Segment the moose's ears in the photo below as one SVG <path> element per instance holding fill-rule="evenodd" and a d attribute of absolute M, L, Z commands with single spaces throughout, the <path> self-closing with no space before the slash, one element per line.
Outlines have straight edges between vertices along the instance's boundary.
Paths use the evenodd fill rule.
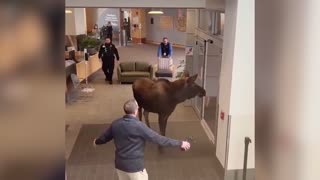
<path fill-rule="evenodd" d="M 198 74 L 194 75 L 188 78 L 187 81 L 188 84 L 194 83 L 197 78 Z"/>

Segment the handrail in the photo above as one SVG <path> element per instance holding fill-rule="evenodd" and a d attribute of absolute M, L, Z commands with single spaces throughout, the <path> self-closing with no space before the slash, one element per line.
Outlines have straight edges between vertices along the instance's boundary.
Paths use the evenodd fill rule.
<path fill-rule="evenodd" d="M 251 144 L 251 139 L 249 137 L 245 137 L 245 142 L 244 140 L 245 144 L 244 158 L 243 171 L 243 180 L 246 180 L 247 162 L 248 154 L 248 147 L 250 142 Z"/>

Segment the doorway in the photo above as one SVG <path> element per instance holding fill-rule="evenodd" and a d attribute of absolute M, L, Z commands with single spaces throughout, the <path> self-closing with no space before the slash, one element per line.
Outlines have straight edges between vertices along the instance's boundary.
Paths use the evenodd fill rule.
<path fill-rule="evenodd" d="M 195 40 L 194 45 L 195 49 L 194 47 L 193 66 L 193 70 L 192 74 L 198 74 L 198 78 L 197 78 L 196 82 L 199 86 L 204 87 L 204 72 L 205 54 L 205 47 L 204 40 L 199 37 L 198 36 Z M 203 98 L 201 98 L 197 96 L 192 100 L 193 106 L 194 107 L 199 118 L 200 119 L 202 119 L 203 103 Z"/>

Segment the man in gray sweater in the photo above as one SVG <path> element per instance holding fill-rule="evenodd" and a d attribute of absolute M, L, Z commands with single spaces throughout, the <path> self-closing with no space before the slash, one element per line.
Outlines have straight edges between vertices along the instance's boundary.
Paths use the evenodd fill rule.
<path fill-rule="evenodd" d="M 144 152 L 145 142 L 148 141 L 158 144 L 162 146 L 175 146 L 180 148 L 185 151 L 190 149 L 190 143 L 186 141 L 182 141 L 168 138 L 160 135 L 156 132 L 149 128 L 143 123 L 136 118 L 138 113 L 138 103 L 134 100 L 128 100 L 124 105 L 125 116 L 119 119 L 114 121 L 111 125 L 101 136 L 94 140 L 94 146 L 104 144 L 112 140 L 113 139 L 116 147 L 115 156 L 115 166 L 120 180 L 148 180 L 148 175 L 145 169 L 144 164 Z"/>

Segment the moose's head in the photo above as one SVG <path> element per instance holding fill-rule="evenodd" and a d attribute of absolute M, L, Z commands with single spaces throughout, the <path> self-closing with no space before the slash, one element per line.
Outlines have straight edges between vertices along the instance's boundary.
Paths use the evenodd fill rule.
<path fill-rule="evenodd" d="M 188 72 L 185 72 L 183 76 L 180 80 L 177 80 L 180 84 L 181 85 L 179 90 L 176 95 L 177 99 L 180 101 L 184 101 L 184 100 L 193 98 L 197 96 L 202 97 L 206 95 L 206 93 L 205 89 L 204 89 L 195 83 L 196 80 L 198 75 L 197 74 L 190 77 Z"/>

